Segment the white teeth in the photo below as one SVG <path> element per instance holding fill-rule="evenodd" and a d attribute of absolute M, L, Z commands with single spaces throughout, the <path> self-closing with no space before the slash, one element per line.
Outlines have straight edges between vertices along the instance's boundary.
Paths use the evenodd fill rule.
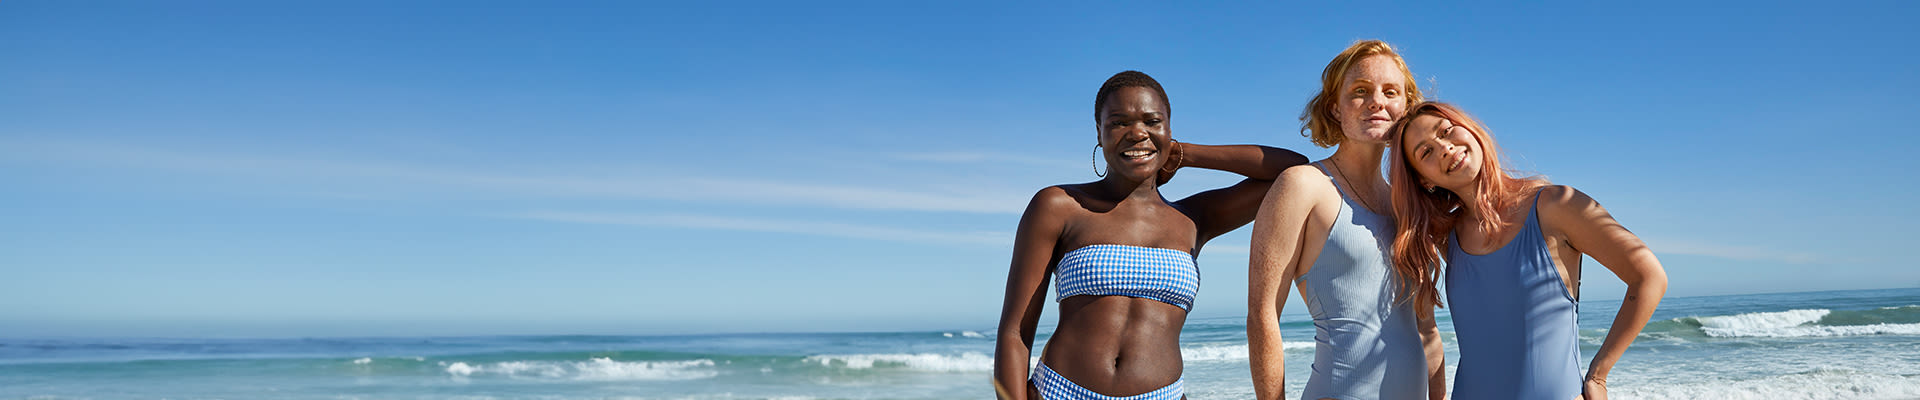
<path fill-rule="evenodd" d="M 1150 151 L 1140 150 L 1131 151 L 1123 152 L 1123 155 L 1129 157 L 1142 157 L 1146 156 L 1151 153 Z"/>

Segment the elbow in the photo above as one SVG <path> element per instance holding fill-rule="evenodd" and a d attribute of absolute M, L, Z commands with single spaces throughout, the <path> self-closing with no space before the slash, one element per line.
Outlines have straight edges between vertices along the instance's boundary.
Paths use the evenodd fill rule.
<path fill-rule="evenodd" d="M 1648 273 L 1644 274 L 1634 282 L 1628 282 L 1629 290 L 1638 294 L 1656 299 L 1663 297 L 1667 290 L 1669 283 L 1668 278 L 1663 269 L 1657 267 Z"/>
<path fill-rule="evenodd" d="M 1306 164 L 1310 161 L 1305 155 L 1288 149 L 1264 146 L 1262 146 L 1265 151 L 1267 160 L 1272 160 L 1275 167 L 1273 169 L 1277 177 L 1278 171 L 1295 166 Z"/>
<path fill-rule="evenodd" d="M 1308 163 L 1307 157 L 1299 153 L 1288 149 L 1265 146 L 1260 146 L 1263 151 L 1262 168 L 1254 174 L 1248 177 L 1259 180 L 1266 181 L 1276 180 L 1285 169 Z"/>
<path fill-rule="evenodd" d="M 1031 349 L 1034 334 L 1026 331 L 1016 324 L 1009 326 L 1003 324 L 997 331 L 996 340 L 996 346 L 1003 349 L 1017 346 L 1021 348 Z"/>

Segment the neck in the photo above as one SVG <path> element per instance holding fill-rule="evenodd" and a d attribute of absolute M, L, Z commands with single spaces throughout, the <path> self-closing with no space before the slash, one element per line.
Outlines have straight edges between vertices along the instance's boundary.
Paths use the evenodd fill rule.
<path fill-rule="evenodd" d="M 1097 184 L 1108 193 L 1122 198 L 1122 201 L 1139 199 L 1144 200 L 1161 200 L 1154 178 L 1142 181 L 1131 181 L 1114 173 L 1110 173 Z"/>
<path fill-rule="evenodd" d="M 1353 188 L 1352 190 L 1367 190 L 1385 184 L 1384 179 L 1379 172 L 1384 152 L 1386 148 L 1385 144 L 1375 143 L 1358 143 L 1350 141 L 1339 145 L 1334 154 L 1325 159 L 1334 164 L 1351 184 L 1363 188 Z"/>
<path fill-rule="evenodd" d="M 1477 198 L 1481 195 L 1478 190 L 1481 183 L 1480 179 L 1488 179 L 1487 175 L 1483 174 L 1481 176 L 1458 188 L 1446 188 L 1459 198 L 1461 203 L 1462 216 L 1470 220 L 1477 220 L 1485 216 L 1475 214 L 1479 208 L 1464 206 L 1470 204 L 1475 204 L 1481 199 Z M 1496 213 L 1503 212 L 1503 210 L 1490 210 Z"/>
<path fill-rule="evenodd" d="M 1462 205 L 1477 203 L 1479 194 L 1473 185 L 1469 185 L 1458 189 L 1447 189 L 1456 195 L 1460 200 Z M 1464 216 L 1474 217 L 1476 208 L 1472 207 L 1461 207 Z"/>

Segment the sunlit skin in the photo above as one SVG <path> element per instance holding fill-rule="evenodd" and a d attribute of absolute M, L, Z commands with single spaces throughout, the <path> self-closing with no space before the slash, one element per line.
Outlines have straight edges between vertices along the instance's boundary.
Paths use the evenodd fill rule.
<path fill-rule="evenodd" d="M 1332 111 L 1345 137 L 1331 156 L 1322 161 L 1329 167 L 1326 173 L 1311 165 L 1297 166 L 1284 171 L 1265 197 L 1254 226 L 1249 268 L 1248 331 L 1256 396 L 1261 399 L 1285 398 L 1285 353 L 1278 320 L 1290 291 L 1298 287 L 1297 278 L 1306 274 L 1315 263 L 1344 201 L 1339 190 L 1329 180 L 1329 174 L 1342 181 L 1350 197 L 1376 214 L 1391 215 L 1388 183 L 1378 171 L 1391 135 L 1391 125 L 1407 111 L 1406 74 L 1390 56 L 1375 55 L 1362 58 L 1349 67 L 1341 84 L 1342 96 Z M 1427 357 L 1430 395 L 1434 400 L 1445 396 L 1444 352 L 1431 310 L 1417 310 L 1420 333 Z"/>
<path fill-rule="evenodd" d="M 1456 125 L 1450 120 L 1429 114 L 1419 116 L 1410 121 L 1408 131 L 1403 139 L 1403 150 L 1415 170 L 1419 173 L 1421 185 L 1425 188 L 1438 188 L 1460 189 L 1458 193 L 1472 187 L 1479 175 L 1481 164 L 1479 143 L 1468 128 Z"/>
<path fill-rule="evenodd" d="M 1363 58 L 1350 67 L 1346 75 L 1344 96 L 1334 109 L 1334 115 L 1339 120 L 1345 139 L 1341 145 L 1341 149 L 1353 144 L 1364 144 L 1372 146 L 1383 146 L 1388 143 L 1391 125 L 1405 112 L 1408 105 L 1403 99 L 1405 88 L 1408 84 L 1398 65 L 1388 56 L 1376 55 Z"/>
<path fill-rule="evenodd" d="M 1173 142 L 1167 103 L 1155 90 L 1141 87 L 1124 87 L 1110 93 L 1104 110 L 1099 110 L 1094 137 L 1107 164 L 1105 177 L 1096 182 L 1050 186 L 1036 193 L 1019 222 L 996 344 L 994 379 L 1002 399 L 1040 399 L 1028 380 L 1030 355 L 1039 318 L 1047 302 L 1049 278 L 1063 253 L 1092 244 L 1115 244 L 1174 249 L 1196 255 L 1209 240 L 1251 222 L 1262 196 L 1280 170 L 1306 162 L 1304 157 L 1292 151 L 1264 146 L 1212 146 Z M 1059 321 L 1041 356 L 1042 363 L 1082 387 L 1107 395 L 1129 396 L 1161 388 L 1180 378 L 1183 372 L 1178 339 L 1188 311 L 1157 300 L 1119 296 L 1073 296 L 1059 302 Z M 1239 183 L 1170 202 L 1163 198 L 1157 188 L 1169 176 L 1160 172 L 1178 146 L 1180 166 L 1221 170 L 1249 177 Z"/>
<path fill-rule="evenodd" d="M 1540 189 L 1537 213 L 1544 241 L 1570 295 L 1578 299 L 1582 256 L 1592 257 L 1619 277 L 1629 289 L 1600 349 L 1590 364 L 1580 399 L 1606 399 L 1606 378 L 1611 369 L 1651 317 L 1668 285 L 1663 266 L 1644 243 L 1615 220 L 1596 200 L 1569 186 L 1557 185 Z M 1485 179 L 1480 133 L 1438 115 L 1424 113 L 1411 119 L 1400 141 L 1399 156 L 1406 158 L 1423 187 L 1453 192 L 1467 205 L 1477 201 L 1479 180 Z M 1515 206 L 1501 211 L 1503 224 L 1490 231 L 1483 228 L 1484 216 L 1474 214 L 1471 207 L 1462 207 L 1466 212 L 1454 226 L 1460 248 L 1470 254 L 1489 254 L 1507 245 L 1523 230 L 1527 212 L 1534 209 L 1533 202 L 1520 202 Z"/>

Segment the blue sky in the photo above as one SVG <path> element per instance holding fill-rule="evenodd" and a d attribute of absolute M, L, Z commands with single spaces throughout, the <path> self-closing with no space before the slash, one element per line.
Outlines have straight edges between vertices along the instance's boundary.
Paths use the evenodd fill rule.
<path fill-rule="evenodd" d="M 1399 46 L 1426 91 L 1482 117 L 1519 167 L 1588 191 L 1655 249 L 1672 277 L 1670 296 L 1920 286 L 1909 256 L 1917 195 L 1913 93 L 1920 92 L 1917 7 L 1908 3 L 1448 7 L 1356 4 L 1169 8 L 1163 3 L 1024 4 L 758 3 L 695 4 L 444 2 L 8 2 L 0 7 L 0 222 L 0 336 L 286 336 L 573 333 L 606 334 L 991 328 L 999 311 L 1013 228 L 1028 196 L 1045 185 L 1091 180 L 1091 96 L 1108 74 L 1132 68 L 1154 75 L 1170 92 L 1175 139 L 1200 143 L 1257 143 L 1325 156 L 1297 133 L 1297 115 L 1328 59 L 1356 39 L 1381 38 Z M 1246 229 L 1218 238 L 1202 255 L 1203 289 L 1194 316 L 1244 315 Z M 1224 173 L 1188 171 L 1163 191 L 1174 198 L 1237 180 Z M 1624 286 L 1593 273 L 1585 289 L 1589 299 L 1619 298 Z"/>

